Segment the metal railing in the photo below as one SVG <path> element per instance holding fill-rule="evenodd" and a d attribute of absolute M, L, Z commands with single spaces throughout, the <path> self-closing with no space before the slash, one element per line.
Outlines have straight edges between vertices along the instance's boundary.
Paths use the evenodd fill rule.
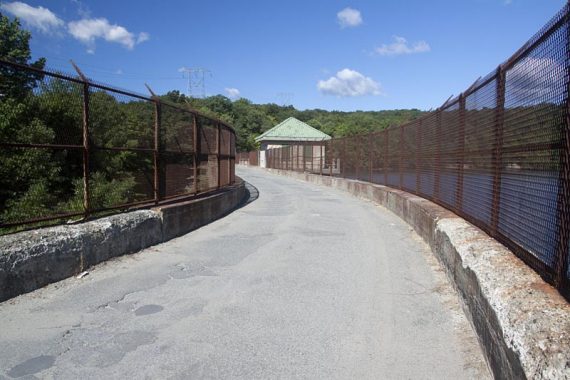
<path fill-rule="evenodd" d="M 79 75 L 73 76 L 0 60 L 0 232 L 12 231 L 17 226 L 55 220 L 63 221 L 79 216 L 86 218 L 95 213 L 157 204 L 216 190 L 233 184 L 235 180 L 235 132 L 228 124 L 186 108 L 165 102 L 155 95 L 145 96 L 96 83 L 88 79 L 77 69 Z"/>
<path fill-rule="evenodd" d="M 265 151 L 266 167 L 290 170 L 299 170 L 372 182 L 404 190 L 426 198 L 458 214 L 504 244 L 562 293 L 565 297 L 570 298 L 570 271 L 569 267 L 570 231 L 570 176 L 569 47 L 570 37 L 569 8 L 567 4 L 557 15 L 508 60 L 487 76 L 479 79 L 462 94 L 445 102 L 439 109 L 409 123 L 366 135 L 334 139 L 325 143 L 324 153 L 292 146 Z M 298 164 L 299 160 L 312 163 L 311 167 Z"/>

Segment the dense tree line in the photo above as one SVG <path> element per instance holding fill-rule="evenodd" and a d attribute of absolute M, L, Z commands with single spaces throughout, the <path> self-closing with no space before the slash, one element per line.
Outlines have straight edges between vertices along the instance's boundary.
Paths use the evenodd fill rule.
<path fill-rule="evenodd" d="M 163 98 L 175 103 L 185 104 L 204 113 L 221 119 L 227 122 L 235 128 L 237 135 L 237 151 L 249 151 L 257 148 L 254 138 L 289 117 L 294 117 L 334 137 L 351 136 L 384 129 L 390 126 L 400 124 L 418 118 L 423 112 L 416 109 L 404 110 L 370 111 L 356 111 L 352 112 L 328 111 L 320 109 L 298 111 L 292 106 L 280 106 L 276 104 L 255 104 L 244 98 L 233 101 L 222 95 L 211 96 L 203 99 L 189 98 L 177 91 L 170 91 Z"/>
<path fill-rule="evenodd" d="M 92 209 L 105 209 L 113 206 L 150 198 L 152 194 L 153 176 L 153 161 L 151 153 L 110 150 L 106 148 L 153 148 L 154 105 L 150 102 L 127 97 L 91 87 L 89 101 L 90 145 L 104 149 L 92 150 L 89 162 L 89 174 L 90 200 Z M 8 65 L 0 65 L 0 142 L 6 143 L 29 144 L 82 145 L 83 133 L 83 85 L 30 71 L 18 70 Z M 18 222 L 29 219 L 83 211 L 83 158 L 81 149 L 2 147 L 0 151 L 0 223 Z M 162 96 L 163 100 L 187 109 L 191 108 L 229 123 L 236 129 L 238 151 L 249 151 L 257 148 L 254 138 L 291 115 L 335 137 L 350 135 L 381 129 L 418 117 L 420 110 L 408 110 L 369 112 L 330 112 L 322 110 L 310 110 L 300 111 L 291 106 L 279 106 L 275 104 L 254 104 L 246 99 L 231 100 L 221 95 L 200 99 L 188 98 L 176 91 L 172 91 Z M 0 58 L 42 70 L 46 63 L 45 59 L 31 60 L 30 33 L 22 29 L 17 19 L 11 20 L 0 13 Z M 173 108 L 162 107 L 162 123 L 168 126 L 162 133 L 162 145 L 168 150 L 191 151 L 190 113 L 178 112 Z"/>

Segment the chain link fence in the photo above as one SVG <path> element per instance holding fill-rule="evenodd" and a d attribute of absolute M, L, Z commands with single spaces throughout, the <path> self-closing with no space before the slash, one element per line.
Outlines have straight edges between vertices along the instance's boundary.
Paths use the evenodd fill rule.
<path fill-rule="evenodd" d="M 149 206 L 194 196 L 232 185 L 235 180 L 235 132 L 228 124 L 177 105 L 167 103 L 156 96 L 144 96 L 93 82 L 82 75 L 72 76 L 0 60 L 0 233 L 18 230 L 22 225 L 37 226 L 79 219 L 110 211 Z"/>
<path fill-rule="evenodd" d="M 264 152 L 267 167 L 288 170 L 296 170 L 365 181 L 401 189 L 428 199 L 458 214 L 504 244 L 549 282 L 558 288 L 565 297 L 570 298 L 570 193 L 569 32 L 569 8 L 567 4 L 560 12 L 508 60 L 487 76 L 479 79 L 462 94 L 445 102 L 439 109 L 409 123 L 366 135 L 333 139 L 324 143 L 324 152 L 291 145 Z M 299 160 L 313 165 L 299 165 Z"/>

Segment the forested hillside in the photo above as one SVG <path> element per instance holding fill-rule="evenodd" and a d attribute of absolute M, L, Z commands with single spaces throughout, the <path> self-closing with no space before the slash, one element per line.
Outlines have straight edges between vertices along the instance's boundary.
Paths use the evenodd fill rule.
<path fill-rule="evenodd" d="M 220 95 L 208 97 L 203 99 L 189 98 L 177 91 L 172 91 L 164 95 L 163 99 L 176 103 L 186 104 L 195 109 L 223 120 L 233 125 L 236 130 L 238 140 L 237 145 L 238 151 L 249 151 L 257 148 L 254 138 L 289 117 L 294 117 L 334 137 L 339 137 L 359 134 L 383 129 L 393 125 L 398 125 L 416 118 L 423 113 L 417 109 L 405 110 L 371 111 L 357 111 L 351 112 L 329 111 L 319 109 L 299 111 L 292 106 L 280 106 L 276 104 L 255 104 L 248 100 L 243 98 L 233 101 L 226 97 Z"/>
<path fill-rule="evenodd" d="M 7 144 L 0 151 L 0 224 L 45 217 L 81 213 L 84 209 L 83 150 L 83 126 L 82 84 L 15 68 L 3 63 L 0 67 L 0 142 Z M 153 168 L 152 154 L 115 149 L 122 148 L 151 148 L 153 144 L 154 106 L 151 102 L 112 93 L 99 88 L 91 88 L 89 98 L 89 141 L 91 146 L 100 149 L 92 152 L 89 162 L 90 209 L 100 210 L 152 198 Z M 237 136 L 237 151 L 256 150 L 255 137 L 287 118 L 293 116 L 335 137 L 357 134 L 380 129 L 416 118 L 422 113 L 417 110 L 405 110 L 370 112 L 332 112 L 321 110 L 297 110 L 291 106 L 284 107 L 273 104 L 255 104 L 245 99 L 232 100 L 221 95 L 200 99 L 188 98 L 177 91 L 171 91 L 162 97 L 165 101 L 192 108 L 227 122 L 235 128 Z M 29 42 L 32 34 L 22 29 L 17 19 L 12 21 L 0 13 L 0 59 L 41 69 L 46 66 L 46 60 L 42 58 L 32 62 Z M 163 125 L 186 127 L 192 121 L 180 119 L 181 115 L 166 108 L 161 112 Z M 163 133 L 163 144 L 168 145 L 169 133 L 166 129 Z M 60 149 L 46 149 L 49 144 L 61 145 Z M 22 147 L 17 144 L 37 146 Z"/>

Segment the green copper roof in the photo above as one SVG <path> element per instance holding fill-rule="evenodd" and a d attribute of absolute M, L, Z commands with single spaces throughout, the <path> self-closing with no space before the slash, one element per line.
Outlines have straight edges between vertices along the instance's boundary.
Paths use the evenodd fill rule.
<path fill-rule="evenodd" d="M 290 117 L 285 120 L 256 138 L 254 139 L 257 141 L 319 141 L 332 139 L 330 136 L 293 117 Z"/>

